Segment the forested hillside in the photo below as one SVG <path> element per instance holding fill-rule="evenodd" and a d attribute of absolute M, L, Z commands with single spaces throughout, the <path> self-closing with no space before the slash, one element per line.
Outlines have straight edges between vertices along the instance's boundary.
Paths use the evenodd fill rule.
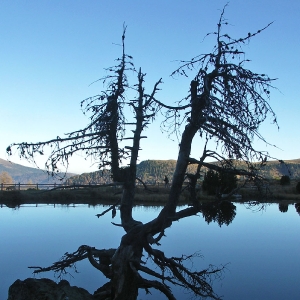
<path fill-rule="evenodd" d="M 175 168 L 176 160 L 146 160 L 138 164 L 137 171 L 137 176 L 144 182 L 149 184 L 162 183 L 166 175 L 171 182 Z M 59 180 L 48 176 L 48 175 L 45 171 L 38 169 L 24 166 L 10 162 L 6 160 L 0 159 L 0 173 L 7 172 L 13 179 L 15 183 L 27 183 L 30 181 L 33 183 L 50 183 L 59 182 Z M 289 175 L 292 179 L 296 179 L 300 178 L 300 159 L 292 160 L 285 161 L 285 164 L 281 163 L 278 161 L 273 161 L 267 162 L 266 166 L 262 169 L 261 174 L 265 177 L 271 179 L 279 179 L 283 175 Z M 75 184 L 101 184 L 110 183 L 111 179 L 109 170 L 102 170 L 104 171 L 99 171 L 77 175 L 70 173 L 67 174 L 66 184 L 70 185 Z M 194 173 L 196 169 L 195 165 L 189 166 L 189 172 Z M 205 168 L 202 168 L 203 173 L 207 171 Z"/>
<path fill-rule="evenodd" d="M 282 163 L 278 161 L 272 161 L 268 162 L 261 172 L 262 175 L 267 178 L 272 178 L 274 179 L 279 178 L 284 175 L 288 175 L 289 176 L 293 179 L 299 179 L 300 177 L 300 159 L 296 159 L 294 160 L 287 160 Z"/>
<path fill-rule="evenodd" d="M 137 177 L 141 179 L 144 182 L 150 184 L 159 183 L 163 183 L 164 177 L 167 176 L 171 182 L 175 168 L 176 160 L 146 160 L 138 164 L 137 171 Z M 284 175 L 288 175 L 294 179 L 300 178 L 300 159 L 295 160 L 291 160 L 285 161 L 285 164 L 281 163 L 278 161 L 273 161 L 267 162 L 266 166 L 262 169 L 261 174 L 265 177 L 269 179 L 280 179 Z M 72 177 L 67 180 L 67 184 L 80 184 L 107 183 L 111 182 L 109 170 L 105 170 L 103 171 L 98 171 L 90 173 L 84 173 L 80 175 Z M 189 172 L 194 173 L 196 169 L 196 165 L 191 165 L 188 170 Z M 203 174 L 207 171 L 206 168 L 202 168 Z M 291 175 L 288 174 L 290 170 Z"/>
<path fill-rule="evenodd" d="M 166 175 L 170 181 L 171 180 L 175 169 L 176 164 L 176 160 L 146 160 L 148 161 L 143 161 L 138 165 L 137 170 L 137 177 L 141 179 L 144 182 L 150 183 L 155 184 L 153 183 L 163 182 L 163 181 Z M 196 165 L 192 165 L 188 167 L 188 172 L 195 173 L 197 167 Z"/>
<path fill-rule="evenodd" d="M 65 183 L 68 185 L 78 184 L 82 185 L 91 184 L 102 184 L 111 183 L 111 175 L 109 171 L 108 170 L 104 170 L 102 171 L 97 171 L 88 173 L 84 173 L 80 175 L 73 176 L 67 179 Z"/>

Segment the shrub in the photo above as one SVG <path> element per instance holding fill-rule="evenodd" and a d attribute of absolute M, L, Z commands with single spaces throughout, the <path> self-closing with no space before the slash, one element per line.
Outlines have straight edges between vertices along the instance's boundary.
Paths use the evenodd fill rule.
<path fill-rule="evenodd" d="M 285 175 L 281 177 L 280 182 L 281 185 L 289 185 L 290 183 L 290 177 L 286 175 Z"/>
<path fill-rule="evenodd" d="M 216 194 L 219 183 L 219 178 L 218 173 L 215 172 L 211 170 L 210 170 L 205 174 L 202 186 L 202 189 L 208 193 L 208 195 L 214 195 Z"/>
<path fill-rule="evenodd" d="M 279 211 L 284 213 L 288 211 L 288 204 L 284 204 L 280 203 L 279 206 Z"/>
<path fill-rule="evenodd" d="M 218 192 L 223 193 L 230 193 L 233 189 L 237 187 L 237 179 L 236 175 L 230 173 L 222 172 L 220 173 L 210 170 L 205 174 L 202 186 L 203 190 L 207 192 L 210 195 L 214 195 Z"/>
<path fill-rule="evenodd" d="M 221 193 L 229 193 L 234 189 L 237 187 L 237 179 L 236 175 L 230 173 L 226 173 L 224 172 L 219 174 L 220 189 Z"/>

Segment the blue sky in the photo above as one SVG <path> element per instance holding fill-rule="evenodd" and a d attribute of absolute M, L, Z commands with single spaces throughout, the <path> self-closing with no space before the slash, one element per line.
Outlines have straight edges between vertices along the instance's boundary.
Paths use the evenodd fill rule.
<path fill-rule="evenodd" d="M 128 54 L 133 56 L 135 65 L 147 73 L 146 86 L 149 90 L 161 76 L 164 82 L 158 95 L 159 100 L 169 103 L 179 100 L 187 94 L 189 88 L 188 81 L 182 78 L 173 79 L 168 75 L 178 67 L 178 60 L 191 58 L 199 54 L 209 52 L 215 43 L 212 37 L 202 40 L 206 33 L 215 31 L 220 11 L 227 2 L 222 0 L 184 0 L 153 0 L 149 1 L 133 0 L 124 1 L 68 0 L 34 1 L 2 0 L 0 4 L 0 36 L 1 40 L 0 55 L 0 83 L 1 119 L 0 158 L 7 159 L 5 148 L 13 142 L 33 142 L 46 140 L 80 128 L 86 124 L 88 120 L 80 111 L 80 101 L 101 91 L 103 87 L 101 83 L 89 84 L 106 74 L 104 68 L 111 66 L 120 54 L 120 44 L 123 22 L 127 24 L 126 47 Z M 278 117 L 280 130 L 271 124 L 271 120 L 267 120 L 260 130 L 271 144 L 275 144 L 279 148 L 274 148 L 261 143 L 256 143 L 258 149 L 268 151 L 273 156 L 282 159 L 291 159 L 300 158 L 299 148 L 300 108 L 299 76 L 300 64 L 300 4 L 298 0 L 277 1 L 265 0 L 261 1 L 239 0 L 231 0 L 225 14 L 229 22 L 228 33 L 232 36 L 239 37 L 255 31 L 273 21 L 273 25 L 256 37 L 244 49 L 248 58 L 252 59 L 247 68 L 279 79 L 274 84 L 279 89 L 272 92 L 270 103 Z M 149 138 L 142 141 L 140 159 L 177 159 L 178 141 L 168 139 L 166 135 L 160 133 L 159 124 L 155 124 L 145 133 Z M 84 161 L 82 154 L 77 154 L 71 162 L 69 171 L 79 173 L 97 170 L 90 160 Z M 201 141 L 195 143 L 192 153 L 193 157 L 198 158 L 202 152 Z M 29 165 L 15 154 L 10 161 Z M 39 159 L 40 168 L 43 168 L 43 160 Z"/>

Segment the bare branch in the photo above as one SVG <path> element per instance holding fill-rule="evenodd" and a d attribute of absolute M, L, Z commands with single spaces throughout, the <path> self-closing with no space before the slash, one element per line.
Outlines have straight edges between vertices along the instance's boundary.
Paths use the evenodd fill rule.
<path fill-rule="evenodd" d="M 107 209 L 101 213 L 100 214 L 96 214 L 97 218 L 98 218 L 104 215 L 111 210 L 112 210 L 112 216 L 114 219 L 116 211 L 116 207 L 120 202 L 120 200 L 118 200 L 115 204 L 111 206 Z"/>
<path fill-rule="evenodd" d="M 211 266 L 207 269 L 200 271 L 190 271 L 181 263 L 187 260 L 189 260 L 193 257 L 198 256 L 197 254 L 190 256 L 175 257 L 171 258 L 167 258 L 162 251 L 150 247 L 146 249 L 150 256 L 153 257 L 153 261 L 161 268 L 163 277 L 166 272 L 170 274 L 170 277 L 173 283 L 184 287 L 193 292 L 196 296 L 207 297 L 214 299 L 221 299 L 216 295 L 215 295 L 211 286 L 208 282 L 209 278 L 214 275 L 219 276 L 222 272 L 224 268 L 223 266 L 220 268 L 215 268 Z"/>
<path fill-rule="evenodd" d="M 106 277 L 111 278 L 111 271 L 109 267 L 111 263 L 111 259 L 117 249 L 99 250 L 92 247 L 85 245 L 81 245 L 75 252 L 71 253 L 66 252 L 59 261 L 54 263 L 48 267 L 40 267 L 32 266 L 28 268 L 35 269 L 33 272 L 35 274 L 43 272 L 53 271 L 58 274 L 59 278 L 65 274 L 70 273 L 66 270 L 69 268 L 75 268 L 76 269 L 75 265 L 77 262 L 88 258 L 92 265 L 102 272 Z M 94 257 L 96 257 L 100 260 L 97 263 Z"/>

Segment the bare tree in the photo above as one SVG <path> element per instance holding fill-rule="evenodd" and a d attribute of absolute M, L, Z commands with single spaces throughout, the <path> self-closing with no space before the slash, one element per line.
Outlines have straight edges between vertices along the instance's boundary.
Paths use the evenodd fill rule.
<path fill-rule="evenodd" d="M 184 263 L 190 256 L 168 258 L 158 247 L 166 229 L 171 226 L 173 222 L 202 212 L 208 219 L 208 209 L 196 199 L 196 184 L 202 166 L 213 170 L 242 175 L 258 182 L 257 165 L 252 161 L 266 161 L 269 155 L 253 148 L 253 137 L 265 141 L 257 129 L 269 114 L 277 125 L 276 118 L 268 102 L 273 79 L 264 74 L 257 74 L 245 68 L 247 61 L 242 46 L 270 25 L 270 24 L 254 33 L 248 33 L 243 37 L 235 39 L 222 31 L 227 24 L 224 15 L 225 7 L 222 12 L 215 32 L 208 34 L 215 37 L 215 46 L 210 53 L 198 55 L 190 60 L 181 62 L 181 66 L 173 72 L 172 76 L 181 75 L 188 76 L 189 71 L 193 73 L 190 85 L 190 93 L 174 106 L 169 106 L 158 100 L 156 95 L 163 80 L 158 79 L 150 93 L 146 92 L 144 85 L 145 75 L 140 69 L 136 71 L 132 58 L 125 50 L 125 26 L 122 38 L 122 54 L 116 66 L 106 69 L 110 74 L 102 79 L 106 87 L 99 95 L 85 99 L 81 104 L 86 114 L 90 116 L 90 123 L 84 128 L 45 142 L 12 144 L 6 150 L 11 155 L 13 147 L 17 147 L 21 156 L 31 160 L 38 154 L 43 154 L 45 146 L 50 146 L 52 152 L 46 164 L 47 169 L 53 174 L 58 170 L 59 162 L 67 166 L 70 158 L 76 151 L 84 151 L 87 157 L 91 156 L 99 162 L 99 168 L 110 167 L 113 181 L 123 185 L 123 191 L 120 202 L 121 225 L 125 231 L 117 249 L 104 249 L 100 250 L 84 245 L 79 247 L 77 251 L 65 254 L 61 260 L 46 268 L 35 267 L 35 273 L 52 270 L 63 273 L 77 262 L 86 258 L 108 278 L 108 284 L 99 291 L 104 299 L 136 299 L 140 288 L 148 291 L 151 287 L 160 291 L 169 299 L 175 299 L 169 285 L 178 285 L 191 291 L 196 295 L 204 298 L 219 299 L 210 285 L 210 280 L 221 273 L 224 267 L 212 267 L 199 271 L 193 271 L 187 268 Z M 176 133 L 180 138 L 179 153 L 167 203 L 155 219 L 146 223 L 134 219 L 132 213 L 136 181 L 136 167 L 143 130 L 154 121 L 159 111 L 165 114 L 165 123 L 169 128 L 169 133 Z M 190 207 L 177 210 L 178 203 L 184 180 L 188 177 L 190 181 L 189 190 L 194 204 Z M 198 136 L 206 141 L 205 147 L 199 153 L 199 158 L 190 157 L 192 141 Z M 149 268 L 142 260 L 143 253 L 147 254 L 159 268 L 159 272 Z M 195 174 L 187 173 L 187 167 L 191 164 L 197 164 L 198 168 Z M 223 165 L 213 165 L 204 161 L 208 158 L 216 158 Z M 124 110 L 130 108 L 133 115 L 133 121 L 125 118 Z M 239 168 L 235 165 L 236 160 L 246 162 L 248 169 Z M 209 140 L 216 142 L 217 150 L 207 150 Z M 128 74 L 136 74 L 136 84 L 129 84 Z M 117 210 L 114 205 L 97 217 L 111 210 L 114 216 Z M 121 168 L 121 161 L 129 160 L 129 167 Z M 230 206 L 228 219 L 235 217 Z M 135 99 L 126 98 L 133 91 L 136 95 Z M 225 213 L 217 218 L 226 220 Z M 151 275 L 152 279 L 146 279 L 143 274 Z M 130 146 L 125 144 L 131 140 Z"/>

